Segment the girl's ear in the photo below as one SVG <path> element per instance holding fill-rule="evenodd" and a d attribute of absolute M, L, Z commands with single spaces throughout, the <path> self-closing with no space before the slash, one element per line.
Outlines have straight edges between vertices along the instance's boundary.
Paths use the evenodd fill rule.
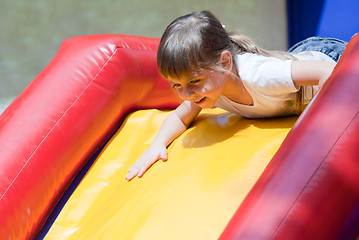
<path fill-rule="evenodd" d="M 227 50 L 226 50 L 221 53 L 220 59 L 218 63 L 223 69 L 229 72 L 232 70 L 233 63 L 232 58 L 232 57 L 231 53 Z"/>

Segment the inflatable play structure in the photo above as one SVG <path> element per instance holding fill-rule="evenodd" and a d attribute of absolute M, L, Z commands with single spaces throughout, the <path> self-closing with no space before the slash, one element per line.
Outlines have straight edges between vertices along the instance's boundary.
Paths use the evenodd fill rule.
<path fill-rule="evenodd" d="M 354 33 L 358 31 L 359 27 L 358 15 L 359 9 L 359 1 L 353 0 L 318 0 L 314 1 L 310 0 L 286 0 L 287 13 L 288 45 L 290 47 L 299 42 L 309 37 L 316 36 L 323 36 L 337 38 L 345 41 L 349 41 Z"/>
<path fill-rule="evenodd" d="M 165 116 L 179 103 L 168 84 L 159 74 L 156 68 L 156 50 L 160 39 L 123 35 L 96 35 L 71 38 L 63 42 L 55 57 L 48 65 L 0 117 L 0 239 L 40 239 L 41 229 L 72 182 L 78 177 L 86 163 L 91 165 L 69 196 L 45 234 L 45 239 L 282 239 L 353 239 L 358 235 L 359 225 L 359 35 L 352 38 L 332 75 L 300 117 L 254 120 L 247 119 L 216 109 L 205 110 L 187 131 L 169 146 L 169 161 L 155 163 L 143 177 L 128 181 L 124 179 L 128 169 L 149 145 Z"/>

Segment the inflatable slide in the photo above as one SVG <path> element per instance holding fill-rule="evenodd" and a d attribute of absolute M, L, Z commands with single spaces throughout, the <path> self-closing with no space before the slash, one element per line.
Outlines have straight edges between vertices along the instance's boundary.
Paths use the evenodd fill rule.
<path fill-rule="evenodd" d="M 89 160 L 92 165 L 65 204 L 46 234 L 45 239 L 284 239 L 354 239 L 359 233 L 359 100 L 359 36 L 355 35 L 349 43 L 333 74 L 299 118 L 295 117 L 254 120 L 247 119 L 216 109 L 205 110 L 184 134 L 170 145 L 168 161 L 155 163 L 142 178 L 136 178 L 129 182 L 125 178 L 128 169 L 149 145 L 163 120 L 179 103 L 168 84 L 159 74 L 156 68 L 156 50 L 160 39 L 125 35 L 95 35 L 71 38 L 63 42 L 55 57 L 0 117 L 0 173 L 0 239 L 39 239 L 39 232 L 68 187 Z"/>

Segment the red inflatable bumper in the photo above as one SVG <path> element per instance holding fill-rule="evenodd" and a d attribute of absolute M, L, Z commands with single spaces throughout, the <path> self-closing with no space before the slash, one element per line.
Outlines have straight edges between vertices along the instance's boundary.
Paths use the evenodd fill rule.
<path fill-rule="evenodd" d="M 330 78 L 294 126 L 262 175 L 241 205 L 224 232 L 221 239 L 320 239 L 352 239 L 359 229 L 359 119 L 359 35 L 356 35 L 350 42 Z"/>
<path fill-rule="evenodd" d="M 156 68 L 156 50 L 159 39 L 118 35 L 97 35 L 73 38 L 65 41 L 61 46 L 56 56 L 46 69 L 37 77 L 0 117 L 0 170 L 2 178 L 0 184 L 0 239 L 28 239 L 34 237 L 56 202 L 81 167 L 118 124 L 125 114 L 136 109 L 155 108 L 173 108 L 179 104 L 167 83 L 161 78 Z M 359 215 L 359 137 L 359 94 L 359 36 L 354 36 L 330 79 L 301 117 L 257 183 L 241 205 L 222 235 L 220 239 L 299 239 L 347 239 L 355 236 L 359 228 L 359 223 L 355 220 Z"/>
<path fill-rule="evenodd" d="M 156 52 L 159 39 L 114 35 L 100 35 L 79 37 L 67 40 L 62 44 L 56 56 L 50 63 L 0 117 L 0 170 L 2 178 L 0 184 L 0 239 L 28 239 L 34 234 L 76 173 L 116 125 L 125 114 L 135 109 L 150 108 L 173 108 L 178 105 L 178 101 L 167 83 L 159 74 L 156 67 Z"/>

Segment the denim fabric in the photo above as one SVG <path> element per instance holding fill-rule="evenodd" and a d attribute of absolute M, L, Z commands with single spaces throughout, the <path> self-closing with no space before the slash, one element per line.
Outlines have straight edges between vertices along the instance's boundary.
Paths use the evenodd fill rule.
<path fill-rule="evenodd" d="M 334 61 L 338 62 L 347 44 L 347 42 L 337 39 L 333 38 L 317 37 L 310 37 L 296 44 L 288 50 L 288 52 L 293 53 L 299 53 L 305 51 L 318 51 L 323 53 L 327 55 L 333 59 Z"/>

